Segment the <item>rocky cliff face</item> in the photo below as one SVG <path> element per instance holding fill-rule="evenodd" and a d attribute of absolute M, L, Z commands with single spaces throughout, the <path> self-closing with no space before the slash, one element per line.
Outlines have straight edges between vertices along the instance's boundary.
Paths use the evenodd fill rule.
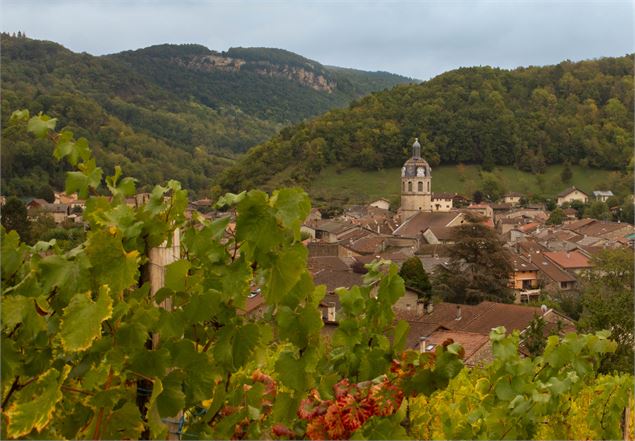
<path fill-rule="evenodd" d="M 238 58 L 233 58 L 217 54 L 212 55 L 198 56 L 187 58 L 171 58 L 172 62 L 191 69 L 200 71 L 209 72 L 219 71 L 226 72 L 238 72 L 242 70 L 247 70 L 265 76 L 286 78 L 318 91 L 330 93 L 334 91 L 337 85 L 336 81 L 320 73 L 299 66 L 281 65 L 274 64 L 267 61 L 248 61 Z"/>

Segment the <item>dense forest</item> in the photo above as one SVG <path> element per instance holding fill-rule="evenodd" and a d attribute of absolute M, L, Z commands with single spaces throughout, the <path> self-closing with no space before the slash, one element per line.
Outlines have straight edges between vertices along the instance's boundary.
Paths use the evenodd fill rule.
<path fill-rule="evenodd" d="M 220 182 L 222 189 L 234 191 L 255 187 L 268 189 L 291 184 L 305 184 L 325 166 L 335 164 L 340 168 L 355 167 L 371 170 L 400 166 L 410 153 L 409 146 L 417 135 L 422 143 L 423 155 L 432 164 L 481 164 L 486 171 L 495 165 L 509 165 L 539 174 L 549 164 L 567 163 L 625 172 L 633 156 L 633 56 L 576 62 L 566 61 L 554 66 L 530 67 L 507 70 L 489 67 L 462 68 L 445 73 L 418 85 L 400 85 L 391 90 L 375 93 L 355 102 L 347 109 L 335 109 L 324 115 L 283 130 L 270 140 L 252 149 L 224 173 Z"/>
<path fill-rule="evenodd" d="M 98 162 L 110 171 L 118 164 L 139 181 L 142 189 L 169 179 L 177 179 L 196 194 L 205 194 L 218 173 L 232 163 L 235 155 L 272 136 L 285 125 L 348 103 L 361 95 L 411 80 L 397 75 L 328 68 L 287 51 L 257 48 L 247 49 L 237 48 L 224 53 L 214 52 L 200 45 L 164 45 L 100 57 L 75 53 L 56 43 L 2 35 L 2 121 L 3 128 L 13 110 L 26 107 L 33 113 L 44 112 L 58 119 L 59 127 L 68 127 L 91 141 Z M 2 132 L 2 190 L 4 194 L 50 198 L 53 190 L 63 189 L 64 167 L 56 163 L 43 143 L 7 129 Z M 307 78 L 323 77 L 332 90 L 316 90 L 297 76 L 269 75 L 250 67 L 266 63 L 270 70 L 284 73 L 301 66 Z M 236 72 L 200 68 L 198 61 L 210 56 L 220 59 L 237 58 L 241 68 Z"/>

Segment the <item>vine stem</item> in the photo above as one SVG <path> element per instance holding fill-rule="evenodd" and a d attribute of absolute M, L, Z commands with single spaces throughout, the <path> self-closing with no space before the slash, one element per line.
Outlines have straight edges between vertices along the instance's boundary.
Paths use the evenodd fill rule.
<path fill-rule="evenodd" d="M 95 428 L 92 439 L 96 440 L 100 439 L 100 435 L 101 425 L 103 419 L 104 411 L 104 407 L 100 408 L 96 423 Z M 112 368 L 110 368 L 108 377 L 106 382 L 104 386 L 104 390 L 108 390 L 111 384 L 113 377 L 113 372 Z"/>
<path fill-rule="evenodd" d="M 90 396 L 94 396 L 94 393 L 86 391 L 81 390 L 73 387 L 67 386 L 62 386 L 61 389 L 69 391 L 79 393 Z"/>
<path fill-rule="evenodd" d="M 603 409 L 602 415 L 600 421 L 600 425 L 603 431 L 607 430 L 606 429 L 604 420 L 606 415 L 607 410 L 607 406 L 613 395 L 617 389 L 618 385 L 614 385 L 606 400 L 604 404 Z"/>
<path fill-rule="evenodd" d="M 16 376 L 7 395 L 3 401 L 0 407 L 3 409 L 5 408 L 11 396 L 19 387 L 19 376 Z"/>

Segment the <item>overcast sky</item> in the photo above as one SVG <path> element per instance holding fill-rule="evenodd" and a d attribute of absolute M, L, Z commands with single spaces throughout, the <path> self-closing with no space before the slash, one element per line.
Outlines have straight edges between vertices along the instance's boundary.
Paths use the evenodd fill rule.
<path fill-rule="evenodd" d="M 519 66 L 553 64 L 565 59 L 576 60 L 606 56 L 618 56 L 633 52 L 634 2 L 609 0 L 595 1 L 550 0 L 536 1 L 395 1 L 286 1 L 248 0 L 222 1 L 184 0 L 178 1 L 106 0 L 2 0 L 2 31 L 10 32 L 24 31 L 28 37 L 55 41 L 74 51 L 99 55 L 164 43 L 199 43 L 219 52 L 235 46 L 259 46 L 283 48 L 325 64 L 369 70 L 383 70 L 421 79 L 427 79 L 448 70 L 462 66 L 488 65 L 510 68 Z"/>

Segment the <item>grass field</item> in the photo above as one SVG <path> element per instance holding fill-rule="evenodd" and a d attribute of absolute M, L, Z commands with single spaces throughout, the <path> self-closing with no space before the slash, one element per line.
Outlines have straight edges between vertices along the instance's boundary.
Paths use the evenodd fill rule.
<path fill-rule="evenodd" d="M 327 201 L 344 201 L 348 203 L 365 203 L 382 197 L 395 202 L 398 201 L 400 190 L 400 167 L 370 172 L 357 169 L 348 169 L 338 173 L 334 166 L 326 169 L 314 180 L 309 189 L 312 197 Z M 518 170 L 512 167 L 497 167 L 492 171 L 500 180 L 507 191 L 515 191 L 530 195 L 537 195 L 551 198 L 572 184 L 588 193 L 594 190 L 606 189 L 616 172 L 572 166 L 573 176 L 569 184 L 564 184 L 560 178 L 563 165 L 548 166 L 545 173 L 538 175 Z M 452 166 L 448 165 L 432 168 L 432 192 L 454 192 L 470 196 L 481 187 L 480 167 L 476 165 Z"/>

